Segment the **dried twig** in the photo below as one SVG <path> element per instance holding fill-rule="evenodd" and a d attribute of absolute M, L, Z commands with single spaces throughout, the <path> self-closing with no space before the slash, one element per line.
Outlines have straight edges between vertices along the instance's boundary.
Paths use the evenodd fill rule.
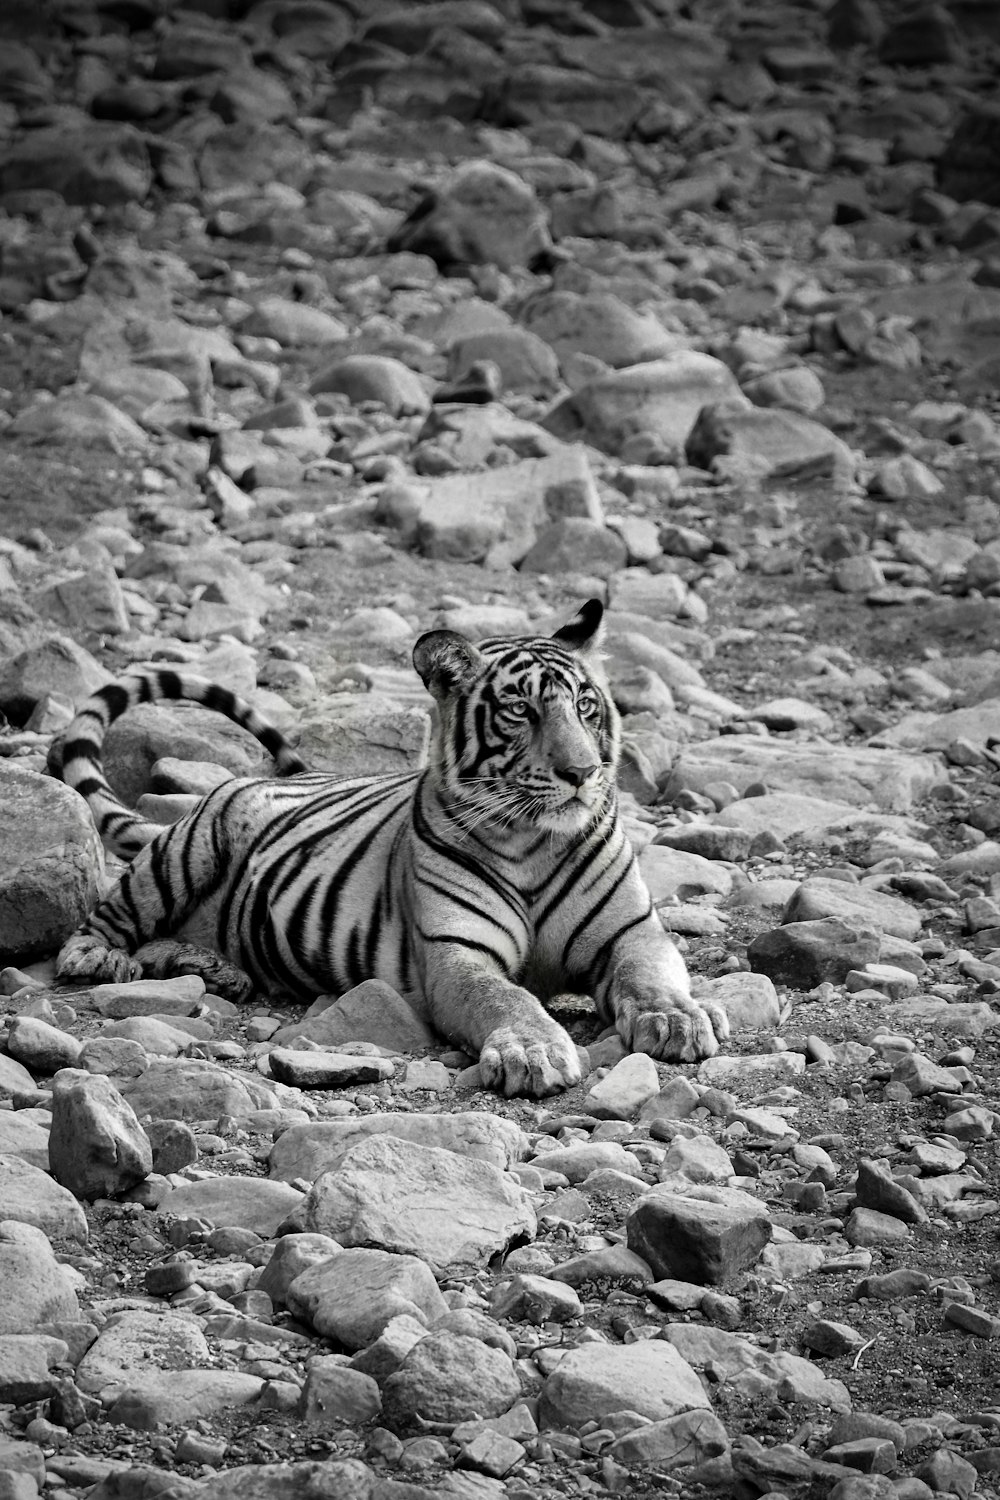
<path fill-rule="evenodd" d="M 858 1349 L 851 1366 L 852 1370 L 857 1370 L 860 1361 L 862 1356 L 877 1340 L 877 1335 L 866 1342 Z"/>

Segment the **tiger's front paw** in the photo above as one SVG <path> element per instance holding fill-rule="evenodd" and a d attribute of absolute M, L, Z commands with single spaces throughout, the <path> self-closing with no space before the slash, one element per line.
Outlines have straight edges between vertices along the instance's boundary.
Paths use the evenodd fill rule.
<path fill-rule="evenodd" d="M 68 939 L 58 954 L 56 969 L 57 978 L 69 982 L 94 984 L 99 983 L 126 983 L 141 977 L 141 966 L 135 958 L 122 949 L 110 947 L 103 938 L 77 932 Z"/>
<path fill-rule="evenodd" d="M 728 1017 L 722 1008 L 711 1002 L 700 1003 L 689 998 L 665 999 L 652 1003 L 633 997 L 622 997 L 617 1005 L 616 1026 L 629 1051 L 647 1054 L 660 1060 L 678 1062 L 696 1062 L 715 1055 L 730 1033 Z"/>
<path fill-rule="evenodd" d="M 544 1097 L 568 1088 L 579 1082 L 582 1075 L 576 1048 L 567 1034 L 553 1023 L 551 1029 L 527 1034 L 508 1027 L 498 1028 L 487 1037 L 480 1054 L 479 1065 L 484 1085 L 508 1096 L 522 1094 L 534 1097 Z"/>

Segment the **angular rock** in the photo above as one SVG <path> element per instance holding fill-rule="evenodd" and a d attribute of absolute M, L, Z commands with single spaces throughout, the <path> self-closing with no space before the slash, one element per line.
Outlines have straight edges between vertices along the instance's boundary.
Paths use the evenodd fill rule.
<path fill-rule="evenodd" d="M 625 1220 L 628 1246 L 649 1264 L 656 1278 L 674 1277 L 701 1285 L 722 1285 L 755 1264 L 771 1237 L 771 1224 L 764 1205 L 741 1193 L 716 1202 L 657 1194 L 641 1199 Z"/>
<path fill-rule="evenodd" d="M 508 168 L 483 160 L 465 161 L 403 221 L 388 240 L 389 251 L 408 251 L 431 256 L 442 270 L 461 270 L 469 264 L 494 263 L 502 269 L 544 267 L 552 247 L 546 217 L 532 187 Z"/>
<path fill-rule="evenodd" d="M 339 1044 L 347 1042 L 368 1042 L 402 1053 L 422 1051 L 436 1044 L 434 1032 L 409 1004 L 388 985 L 378 980 L 366 980 L 337 999 L 322 995 L 311 1005 L 302 1018 L 278 1030 L 273 1039 L 277 1045 L 287 1045 L 304 1039 L 335 1050 Z"/>
<path fill-rule="evenodd" d="M 142 1075 L 122 1088 L 122 1093 L 138 1117 L 197 1120 L 227 1115 L 237 1117 L 277 1106 L 276 1095 L 259 1080 L 248 1074 L 237 1075 L 212 1062 L 199 1059 L 177 1059 L 166 1061 L 154 1060 Z"/>
<path fill-rule="evenodd" d="M 415 1255 L 434 1267 L 480 1263 L 517 1240 L 534 1237 L 535 1219 L 526 1194 L 516 1181 L 486 1161 L 464 1161 L 457 1153 L 385 1135 L 360 1142 L 345 1154 L 336 1168 L 317 1177 L 302 1208 L 302 1226 L 308 1231 L 330 1235 L 346 1247 L 369 1246 L 404 1255 Z"/>
<path fill-rule="evenodd" d="M 5 1220 L 11 1220 L 40 1229 L 51 1239 L 57 1240 L 65 1238 L 86 1241 L 89 1233 L 86 1218 L 74 1195 L 56 1182 L 46 1173 L 13 1156 L 0 1156 L 0 1210 Z"/>
<path fill-rule="evenodd" d="M 115 1197 L 144 1180 L 152 1170 L 152 1148 L 134 1112 L 106 1076 L 67 1068 L 53 1078 L 52 1124 L 49 1140 L 50 1169 L 54 1178 L 77 1197 L 89 1201 L 99 1197 Z"/>
<path fill-rule="evenodd" d="M 836 917 L 827 917 L 815 921 L 787 923 L 753 938 L 746 951 L 752 970 L 764 973 L 776 984 L 787 984 L 802 989 L 811 989 L 824 982 L 842 983 L 850 970 L 878 960 L 882 945 L 877 929 L 857 920 L 849 922 Z"/>

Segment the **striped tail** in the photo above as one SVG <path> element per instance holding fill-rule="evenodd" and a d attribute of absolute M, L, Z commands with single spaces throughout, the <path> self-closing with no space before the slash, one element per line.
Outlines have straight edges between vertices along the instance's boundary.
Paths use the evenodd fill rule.
<path fill-rule="evenodd" d="M 62 747 L 62 780 L 86 799 L 105 848 L 128 861 L 162 831 L 162 825 L 148 822 L 125 806 L 109 786 L 103 771 L 102 751 L 105 735 L 114 721 L 138 704 L 169 700 L 193 702 L 217 711 L 253 735 L 274 758 L 276 776 L 287 777 L 303 773 L 308 769 L 279 730 L 259 715 L 251 705 L 225 688 L 199 677 L 167 670 L 133 673 L 105 686 L 90 697 L 67 729 Z"/>

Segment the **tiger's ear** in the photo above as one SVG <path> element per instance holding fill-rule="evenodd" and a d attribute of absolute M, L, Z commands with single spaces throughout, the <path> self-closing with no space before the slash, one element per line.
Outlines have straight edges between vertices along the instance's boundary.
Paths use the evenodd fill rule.
<path fill-rule="evenodd" d="M 484 665 L 484 658 L 474 645 L 459 633 L 448 630 L 436 630 L 420 635 L 413 649 L 413 665 L 427 688 L 435 698 L 442 700 L 468 689 L 480 674 Z"/>
<path fill-rule="evenodd" d="M 581 655 L 596 653 L 600 646 L 603 638 L 603 623 L 604 607 L 600 600 L 592 598 L 583 604 L 577 614 L 569 621 L 555 632 L 552 638 L 560 642 Z"/>

